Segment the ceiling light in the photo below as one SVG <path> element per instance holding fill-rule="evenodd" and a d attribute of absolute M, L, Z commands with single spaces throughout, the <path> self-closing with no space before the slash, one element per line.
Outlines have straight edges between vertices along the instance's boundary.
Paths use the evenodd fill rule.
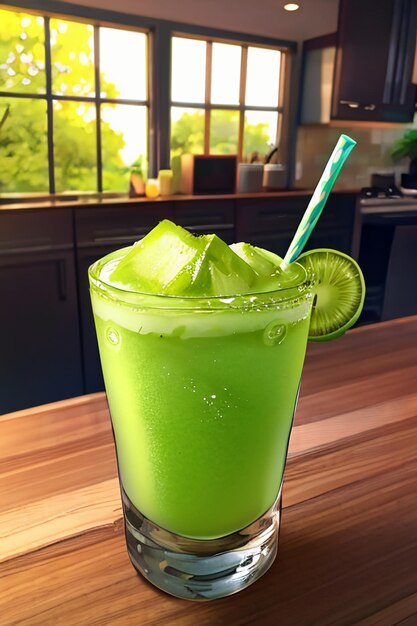
<path fill-rule="evenodd" d="M 286 3 L 283 8 L 287 11 L 291 12 L 299 9 L 299 4 L 293 3 Z"/>

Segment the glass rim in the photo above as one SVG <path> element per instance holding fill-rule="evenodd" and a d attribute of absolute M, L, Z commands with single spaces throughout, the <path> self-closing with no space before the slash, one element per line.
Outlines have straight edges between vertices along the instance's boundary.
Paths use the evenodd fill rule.
<path fill-rule="evenodd" d="M 279 287 L 273 290 L 223 295 L 195 296 L 152 293 L 116 286 L 100 277 L 100 271 L 107 262 L 115 258 L 124 250 L 130 248 L 129 246 L 117 250 L 102 257 L 89 266 L 88 271 L 90 286 L 112 299 L 116 299 L 125 304 L 132 305 L 139 304 L 147 308 L 161 308 L 169 310 L 190 308 L 212 310 L 223 308 L 254 308 L 258 305 L 268 306 L 297 299 L 305 295 L 312 283 L 312 278 L 301 264 L 294 262 L 297 266 L 303 270 L 303 276 L 291 286 Z"/>

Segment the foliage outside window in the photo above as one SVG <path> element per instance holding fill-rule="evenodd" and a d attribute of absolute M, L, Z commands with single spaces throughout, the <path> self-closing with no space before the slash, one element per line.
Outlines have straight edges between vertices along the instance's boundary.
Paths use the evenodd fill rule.
<path fill-rule="evenodd" d="M 279 143 L 283 111 L 282 103 L 283 99 L 283 67 L 285 55 L 281 50 L 250 45 L 189 38 L 184 35 L 172 37 L 171 96 L 171 157 L 175 166 L 179 156 L 184 153 L 227 154 L 238 154 L 239 160 L 262 159 L 271 148 Z"/>
<path fill-rule="evenodd" d="M 98 191 L 127 191 L 130 168 L 134 163 L 147 162 L 148 112 L 149 107 L 147 58 L 148 36 L 143 32 L 101 26 L 7 10 L 0 11 L 0 192 L 63 192 L 71 190 Z"/>

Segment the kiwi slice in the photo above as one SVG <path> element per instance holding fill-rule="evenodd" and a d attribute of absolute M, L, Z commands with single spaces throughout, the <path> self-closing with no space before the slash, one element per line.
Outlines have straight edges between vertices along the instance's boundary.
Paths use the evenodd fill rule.
<path fill-rule="evenodd" d="M 365 284 L 362 272 L 356 261 L 347 255 L 338 251 L 329 249 L 315 249 L 302 254 L 297 260 L 306 269 L 307 273 L 314 281 L 314 298 L 309 331 L 309 340 L 316 341 L 323 341 L 333 339 L 340 336 L 356 322 L 362 310 L 365 296 Z"/>

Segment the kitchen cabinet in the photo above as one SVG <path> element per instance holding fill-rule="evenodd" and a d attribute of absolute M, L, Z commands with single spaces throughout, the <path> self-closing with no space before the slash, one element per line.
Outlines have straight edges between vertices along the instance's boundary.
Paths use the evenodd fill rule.
<path fill-rule="evenodd" d="M 261 203 L 255 199 L 243 199 L 237 201 L 237 211 L 239 216 L 236 227 L 236 237 L 238 241 L 247 241 L 255 245 L 266 248 L 284 257 L 310 198 L 307 194 L 303 196 L 264 199 Z M 305 248 L 310 249 L 326 247 L 337 249 L 351 255 L 354 224 L 356 212 L 356 199 L 354 194 L 349 193 L 330 194 L 326 207 Z"/>
<path fill-rule="evenodd" d="M 301 81 L 300 124 L 328 123 L 332 120 L 405 123 L 413 120 L 415 109 L 416 87 L 412 82 L 417 26 L 417 2 L 411 0 L 340 0 L 338 32 L 305 41 L 303 48 L 303 67 Z"/>
<path fill-rule="evenodd" d="M 235 230 L 234 226 L 235 218 L 235 201 L 222 199 L 216 200 L 205 200 L 191 201 L 174 201 L 174 209 L 173 218 L 175 222 L 197 235 L 211 233 L 215 233 L 228 244 L 235 242 Z"/>
<path fill-rule="evenodd" d="M 341 0 L 339 14 L 338 39 L 336 53 L 331 116 L 333 119 L 398 122 L 411 122 L 414 116 L 416 88 L 411 82 L 416 41 L 417 17 L 417 3 L 413 0 Z"/>
<path fill-rule="evenodd" d="M 43 210 L 26 212 L 22 211 L 0 213 L 0 290 L 1 294 L 0 321 L 1 342 L 0 359 L 0 413 L 5 413 L 78 395 L 83 392 L 81 354 L 71 210 L 54 211 Z"/>

